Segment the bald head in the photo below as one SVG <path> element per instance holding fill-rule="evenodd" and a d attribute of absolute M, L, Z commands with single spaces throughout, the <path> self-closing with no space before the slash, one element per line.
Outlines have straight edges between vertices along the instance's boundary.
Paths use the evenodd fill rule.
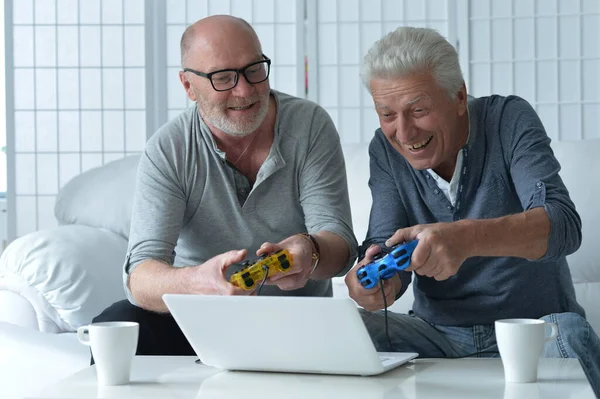
<path fill-rule="evenodd" d="M 249 23 L 242 19 L 228 15 L 214 15 L 202 19 L 189 26 L 182 35 L 180 44 L 182 69 L 188 66 L 191 56 L 191 54 L 197 52 L 205 56 L 211 56 L 220 51 L 226 51 L 231 48 L 232 44 L 246 42 L 257 47 L 257 51 L 261 53 L 261 46 L 257 34 Z"/>

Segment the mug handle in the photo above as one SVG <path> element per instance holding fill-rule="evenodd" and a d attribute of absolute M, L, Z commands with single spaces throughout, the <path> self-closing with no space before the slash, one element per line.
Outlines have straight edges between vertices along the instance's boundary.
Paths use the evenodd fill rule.
<path fill-rule="evenodd" d="M 558 330 L 556 324 L 551 322 L 546 322 L 547 325 L 551 327 L 552 331 L 550 335 L 551 336 L 545 337 L 545 342 L 548 342 L 556 338 L 558 333 Z"/>
<path fill-rule="evenodd" d="M 77 337 L 80 343 L 90 346 L 91 344 L 89 338 L 89 326 L 85 325 L 87 326 L 80 326 L 77 330 Z"/>

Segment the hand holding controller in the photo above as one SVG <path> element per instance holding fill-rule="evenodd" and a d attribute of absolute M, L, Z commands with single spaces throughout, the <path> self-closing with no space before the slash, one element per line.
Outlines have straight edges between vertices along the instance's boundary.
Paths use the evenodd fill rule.
<path fill-rule="evenodd" d="M 397 272 L 404 270 L 410 266 L 411 256 L 419 240 L 414 240 L 407 243 L 401 244 L 394 246 L 390 252 L 383 257 L 381 252 L 374 258 L 373 262 L 361 267 L 357 271 L 357 277 L 361 285 L 365 288 L 369 289 L 374 287 L 379 283 L 380 279 L 385 280 L 389 279 L 394 276 Z"/>
<path fill-rule="evenodd" d="M 255 262 L 245 261 L 243 269 L 233 274 L 230 278 L 230 282 L 240 288 L 247 290 L 252 290 L 267 277 L 267 278 L 278 272 L 288 272 L 292 265 L 292 256 L 288 250 L 283 249 L 269 255 L 265 254 Z"/>

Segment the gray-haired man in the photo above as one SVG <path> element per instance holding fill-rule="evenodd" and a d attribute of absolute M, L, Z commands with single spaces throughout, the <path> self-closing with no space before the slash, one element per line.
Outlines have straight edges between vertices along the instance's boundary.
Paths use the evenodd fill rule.
<path fill-rule="evenodd" d="M 600 393 L 600 341 L 586 320 L 583 308 L 577 303 L 566 257 L 579 247 L 581 240 L 581 220 L 558 173 L 561 166 L 553 155 L 545 129 L 532 107 L 522 98 L 493 96 L 469 100 L 455 49 L 438 33 L 430 29 L 402 27 L 384 37 L 373 45 L 364 59 L 363 79 L 373 98 L 381 124 L 370 144 L 370 187 L 373 199 L 368 232 L 361 251 L 363 258 L 345 277 L 351 297 L 364 307 L 363 318 L 378 349 L 417 352 L 423 357 L 498 356 L 493 321 L 505 318 L 542 318 L 558 324 L 559 339 L 546 345 L 544 355 L 548 357 L 578 357 L 596 393 Z M 364 289 L 357 280 L 356 269 L 374 259 L 382 244 L 390 245 L 418 239 L 409 268 L 384 282 L 383 288 Z M 408 315 L 389 313 L 389 340 L 384 327 L 383 312 L 370 312 L 384 308 L 384 294 L 388 305 L 403 294 L 411 282 L 413 272 L 415 298 L 413 312 Z"/>

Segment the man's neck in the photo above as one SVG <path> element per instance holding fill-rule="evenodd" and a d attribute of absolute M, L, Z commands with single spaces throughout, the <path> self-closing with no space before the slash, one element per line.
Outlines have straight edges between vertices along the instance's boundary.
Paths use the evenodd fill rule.
<path fill-rule="evenodd" d="M 461 149 L 466 145 L 469 137 L 469 120 L 468 113 L 465 113 L 465 117 L 460 121 L 458 132 L 462 132 L 461 135 L 460 140 L 457 140 L 457 144 L 452 153 L 454 156 L 444 162 L 443 162 L 435 168 L 433 170 L 441 177 L 448 182 L 450 182 L 454 173 L 456 167 L 458 154 Z"/>
<path fill-rule="evenodd" d="M 252 141 L 255 141 L 251 144 L 256 147 L 262 144 L 264 145 L 264 141 L 269 141 L 269 147 L 272 140 L 276 116 L 276 102 L 272 95 L 269 98 L 269 106 L 267 114 L 262 124 L 253 132 L 245 136 L 238 136 L 226 133 L 217 128 L 205 121 L 211 132 L 219 149 L 220 149 L 231 157 L 241 153 Z M 266 140 L 267 136 L 271 138 L 270 140 Z"/>
<path fill-rule="evenodd" d="M 274 139 L 274 134 L 277 112 L 277 106 L 275 98 L 271 95 L 269 101 L 269 107 L 266 118 L 258 129 L 249 135 L 242 137 L 238 137 L 219 131 L 208 125 L 218 147 L 221 151 L 225 152 L 227 160 L 249 180 L 250 184 L 254 184 L 258 171 L 266 159 L 268 155 Z"/>

